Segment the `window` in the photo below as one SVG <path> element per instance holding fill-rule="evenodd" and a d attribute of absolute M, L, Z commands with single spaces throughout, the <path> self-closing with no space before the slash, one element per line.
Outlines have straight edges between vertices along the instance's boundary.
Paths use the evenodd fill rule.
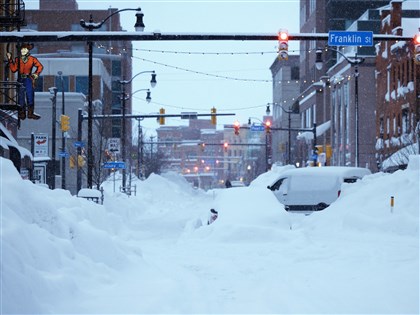
<path fill-rule="evenodd" d="M 56 76 L 55 79 L 55 85 L 57 88 L 58 92 L 62 92 L 63 91 L 62 87 L 64 88 L 64 92 L 69 92 L 69 77 L 67 76 L 63 76 L 62 79 L 63 79 L 62 81 L 60 76 Z"/>
<path fill-rule="evenodd" d="M 310 6 L 309 11 L 310 9 L 310 14 L 311 14 L 315 11 L 316 7 L 316 0 L 310 0 Z"/>
<path fill-rule="evenodd" d="M 295 66 L 291 68 L 291 80 L 299 80 L 299 67 L 297 66 Z"/>
<path fill-rule="evenodd" d="M 86 76 L 76 76 L 76 79 L 75 92 L 83 93 L 85 95 L 89 94 L 88 93 L 88 77 Z"/>
<path fill-rule="evenodd" d="M 121 70 L 121 61 L 119 60 L 116 60 L 112 61 L 112 76 L 121 76 L 122 71 Z"/>
<path fill-rule="evenodd" d="M 407 134 L 409 131 L 409 113 L 408 108 L 406 108 L 402 110 L 402 132 L 403 134 Z"/>

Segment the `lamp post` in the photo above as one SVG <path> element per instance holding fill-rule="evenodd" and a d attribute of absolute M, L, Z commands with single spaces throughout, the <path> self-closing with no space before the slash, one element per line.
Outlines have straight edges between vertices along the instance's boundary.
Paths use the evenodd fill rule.
<path fill-rule="evenodd" d="M 265 170 L 268 171 L 269 169 L 269 156 L 268 137 L 268 133 L 266 133 L 265 136 L 265 145 L 264 143 L 265 149 Z M 262 127 L 263 125 L 264 127 L 264 122 L 258 118 L 256 117 L 249 117 L 248 120 L 248 125 L 251 125 L 251 118 L 256 120 L 260 122 Z M 266 113 L 268 117 L 270 113 L 268 105 L 267 108 Z"/>
<path fill-rule="evenodd" d="M 92 101 L 93 97 L 93 89 L 92 85 L 93 77 L 93 42 L 88 40 L 88 53 L 89 57 L 88 74 L 88 82 L 89 80 L 88 89 L 88 148 L 87 152 L 88 156 L 87 158 L 88 162 L 87 171 L 87 184 L 88 188 L 92 188 L 93 170 L 94 165 L 93 154 L 93 105 Z M 136 16 L 136 22 L 135 27 L 136 31 L 143 31 L 145 26 L 143 22 L 143 17 L 145 15 L 141 12 L 141 8 L 133 9 L 128 8 L 116 11 L 100 22 L 93 22 L 92 13 L 90 16 L 89 22 L 87 22 L 82 19 L 80 20 L 80 24 L 85 30 L 92 31 L 95 29 L 99 29 L 106 21 L 114 15 L 121 12 L 126 11 L 137 11 Z"/>
<path fill-rule="evenodd" d="M 63 154 L 61 161 L 61 162 L 62 184 L 61 182 L 62 189 L 66 189 L 66 182 L 65 163 L 66 157 L 64 156 L 66 143 L 66 132 L 62 130 L 62 149 L 61 151 Z M 62 71 L 58 71 L 57 73 L 59 76 L 61 81 L 62 99 L 62 115 L 65 115 L 65 101 L 64 86 L 64 82 L 63 75 Z"/>
<path fill-rule="evenodd" d="M 336 52 L 342 56 L 351 66 L 354 66 L 355 88 L 355 166 L 358 167 L 359 165 L 359 111 L 358 88 L 358 80 L 359 74 L 358 65 L 363 63 L 366 60 L 362 57 L 358 57 L 356 52 L 354 57 L 348 57 L 338 50 L 332 48 L 328 48 L 328 49 Z M 322 54 L 322 50 L 318 49 L 316 52 L 316 60 L 315 64 L 317 69 L 321 70 L 323 65 Z"/>
<path fill-rule="evenodd" d="M 270 105 L 276 106 L 277 104 L 282 110 L 284 112 L 288 114 L 288 149 L 287 160 L 287 164 L 290 164 L 291 162 L 291 114 L 293 113 L 297 113 L 289 108 L 289 110 L 284 109 L 282 105 L 278 103 L 267 103 L 268 110 Z"/>
<path fill-rule="evenodd" d="M 137 174 L 138 178 L 140 179 L 142 178 L 140 168 L 141 165 L 143 165 L 143 139 L 142 141 L 143 136 L 142 132 L 141 121 L 145 118 L 138 118 L 138 130 L 137 149 Z"/>
<path fill-rule="evenodd" d="M 50 94 L 52 94 L 51 100 L 52 102 L 52 144 L 51 148 L 52 154 L 51 160 L 52 158 L 52 167 L 51 171 L 52 175 L 51 186 L 52 189 L 55 189 L 55 185 L 56 165 L 56 122 L 57 124 L 56 117 L 56 104 L 57 90 L 59 90 L 55 87 L 50 87 L 49 90 Z"/>
<path fill-rule="evenodd" d="M 122 86 L 121 98 L 122 104 L 122 124 L 121 141 L 122 153 L 121 158 L 124 163 L 126 159 L 126 121 L 125 117 L 126 113 L 126 105 L 125 101 L 130 97 L 136 93 L 142 91 L 147 91 L 146 101 L 149 103 L 151 100 L 151 93 L 149 89 L 140 89 L 135 91 L 128 97 L 126 94 L 126 85 L 131 83 L 135 77 L 143 73 L 151 73 L 151 79 L 150 83 L 152 88 L 156 86 L 157 81 L 156 80 L 156 75 L 155 71 L 144 71 L 139 73 L 134 76 L 129 80 L 120 80 L 119 82 Z M 126 179 L 126 170 L 125 167 L 122 171 L 123 174 L 122 179 L 122 187 L 124 193 L 127 185 L 125 185 Z"/>

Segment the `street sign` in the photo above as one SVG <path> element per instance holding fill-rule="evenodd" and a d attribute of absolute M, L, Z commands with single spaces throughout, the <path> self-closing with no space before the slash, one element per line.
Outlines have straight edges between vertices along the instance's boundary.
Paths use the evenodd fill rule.
<path fill-rule="evenodd" d="M 58 154 L 59 157 L 69 157 L 69 153 L 65 151 L 60 151 Z"/>
<path fill-rule="evenodd" d="M 328 34 L 328 45 L 331 46 L 373 46 L 373 31 L 330 31 Z"/>
<path fill-rule="evenodd" d="M 108 141 L 108 151 L 112 152 L 114 154 L 118 154 L 120 153 L 120 149 L 121 145 L 120 146 L 121 140 L 120 138 L 109 138 Z"/>
<path fill-rule="evenodd" d="M 85 146 L 84 142 L 80 141 L 76 141 L 73 143 L 75 148 L 83 147 Z"/>
<path fill-rule="evenodd" d="M 106 162 L 103 164 L 103 168 L 108 169 L 126 169 L 125 164 L 124 162 L 120 162 L 116 161 L 117 162 Z"/>
<path fill-rule="evenodd" d="M 250 130 L 253 131 L 263 131 L 265 130 L 265 126 L 263 125 L 251 125 Z"/>
<path fill-rule="evenodd" d="M 48 157 L 48 134 L 44 133 L 42 134 L 34 134 L 34 157 Z"/>

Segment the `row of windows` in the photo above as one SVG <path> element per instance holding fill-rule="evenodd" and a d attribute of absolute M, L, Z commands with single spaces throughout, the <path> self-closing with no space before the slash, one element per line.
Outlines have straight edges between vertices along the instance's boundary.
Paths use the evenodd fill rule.
<path fill-rule="evenodd" d="M 386 117 L 386 124 L 384 124 L 384 118 L 380 118 L 380 134 L 382 138 L 386 134 L 388 138 L 392 136 L 396 137 L 401 135 L 410 133 L 414 128 L 414 113 L 410 113 L 409 109 L 404 109 L 401 114 L 396 114 L 398 115 L 393 114 L 392 117 Z"/>
<path fill-rule="evenodd" d="M 74 92 L 82 93 L 85 95 L 89 94 L 88 93 L 88 77 L 86 76 L 75 76 L 71 78 L 74 80 Z M 69 76 L 63 76 L 62 78 L 57 76 L 56 78 L 55 76 L 55 81 L 54 86 L 57 87 L 58 92 L 62 92 L 64 89 L 64 92 L 69 92 L 70 90 L 70 80 Z M 36 93 L 37 92 L 41 92 L 46 91 L 46 90 L 51 87 L 44 86 L 44 77 L 40 76 L 37 81 L 35 88 Z"/>

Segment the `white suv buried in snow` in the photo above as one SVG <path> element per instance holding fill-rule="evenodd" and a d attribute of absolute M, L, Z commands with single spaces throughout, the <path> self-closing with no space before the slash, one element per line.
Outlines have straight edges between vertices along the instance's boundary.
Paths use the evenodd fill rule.
<path fill-rule="evenodd" d="M 316 211 L 323 210 L 338 198 L 341 192 L 341 185 L 344 183 L 352 183 L 365 176 L 371 174 L 370 170 L 364 168 L 352 167 L 337 167 L 332 166 L 328 167 L 312 167 L 300 168 L 288 170 L 281 174 L 272 185 L 266 187 L 271 190 L 279 201 L 284 205 L 287 211 Z"/>

